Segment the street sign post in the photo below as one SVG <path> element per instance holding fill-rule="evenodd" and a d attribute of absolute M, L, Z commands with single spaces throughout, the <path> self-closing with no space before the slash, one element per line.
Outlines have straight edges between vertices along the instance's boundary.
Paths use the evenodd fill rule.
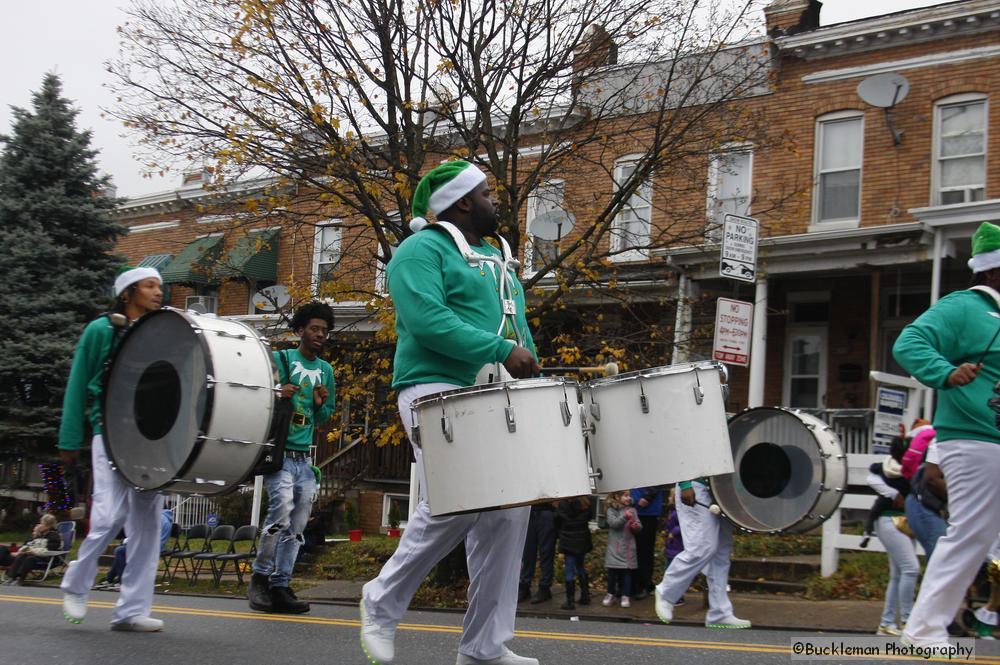
<path fill-rule="evenodd" d="M 756 219 L 729 214 L 726 214 L 724 219 L 719 274 L 723 277 L 749 282 L 755 282 L 757 269 L 758 223 Z"/>
<path fill-rule="evenodd" d="M 713 349 L 713 359 L 727 363 L 747 367 L 749 363 L 751 344 L 751 335 L 754 305 L 750 302 L 738 301 L 720 297 L 717 302 L 717 308 Z"/>

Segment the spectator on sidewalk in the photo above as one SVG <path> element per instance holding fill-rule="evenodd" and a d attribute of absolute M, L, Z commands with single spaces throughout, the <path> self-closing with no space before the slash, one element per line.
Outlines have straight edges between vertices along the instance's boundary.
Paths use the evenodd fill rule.
<path fill-rule="evenodd" d="M 665 545 L 664 550 L 665 560 L 664 571 L 668 569 L 671 563 L 684 549 L 683 538 L 675 502 L 675 495 L 674 490 L 670 490 L 667 502 L 665 525 Z"/>
<path fill-rule="evenodd" d="M 42 515 L 39 522 L 32 530 L 31 539 L 15 552 L 11 553 L 7 547 L 0 547 L 0 565 L 8 566 L 6 585 L 21 586 L 30 572 L 35 569 L 36 563 L 41 559 L 36 555 L 49 551 L 59 551 L 61 546 L 61 538 L 57 528 L 57 520 L 54 515 L 46 513 Z"/>
<path fill-rule="evenodd" d="M 104 580 L 94 586 L 94 590 L 101 590 L 120 591 L 121 578 L 127 564 L 127 537 L 114 549 L 114 560 Z M 165 507 L 161 514 L 160 543 L 161 551 L 165 548 L 171 534 L 173 526 L 173 511 Z"/>
<path fill-rule="evenodd" d="M 637 568 L 638 562 L 635 536 L 642 528 L 635 510 L 631 505 L 631 496 L 628 490 L 609 494 L 607 500 L 606 519 L 609 531 L 605 557 L 608 585 L 607 594 L 602 601 L 602 605 L 608 606 L 620 598 L 621 607 L 626 608 L 630 607 L 630 599 L 633 571 Z"/>
<path fill-rule="evenodd" d="M 630 493 L 642 528 L 635 536 L 636 542 L 638 563 L 633 584 L 634 596 L 635 600 L 641 600 L 649 596 L 655 588 L 653 581 L 653 574 L 655 561 L 656 539 L 659 529 L 659 521 L 663 511 L 664 501 L 664 492 L 662 488 L 656 487 L 633 488 Z"/>
<path fill-rule="evenodd" d="M 538 604 L 552 599 L 551 587 L 553 581 L 556 538 L 556 513 L 552 503 L 544 503 L 531 506 L 526 539 L 522 555 L 518 598 L 518 602 L 530 599 L 531 604 Z M 531 597 L 531 583 L 535 575 L 536 561 L 540 570 L 538 587 L 535 595 Z"/>
<path fill-rule="evenodd" d="M 592 539 L 589 526 L 591 510 L 590 498 L 584 496 L 557 502 L 556 507 L 558 530 L 558 549 L 565 556 L 564 571 L 566 598 L 561 609 L 575 609 L 575 584 L 579 582 L 580 592 L 579 605 L 590 605 L 589 580 L 585 566 L 585 557 L 592 549 Z"/>
<path fill-rule="evenodd" d="M 706 627 L 736 629 L 751 628 L 751 621 L 736 617 L 728 593 L 728 580 L 733 542 L 731 523 L 710 511 L 711 496 L 705 479 L 679 482 L 681 500 L 676 503 L 678 518 L 684 537 L 684 549 L 672 560 L 656 590 L 655 597 L 655 611 L 662 622 L 669 623 L 673 620 L 673 607 L 682 597 L 696 575 L 704 570 L 708 582 L 709 606 L 705 622 Z"/>

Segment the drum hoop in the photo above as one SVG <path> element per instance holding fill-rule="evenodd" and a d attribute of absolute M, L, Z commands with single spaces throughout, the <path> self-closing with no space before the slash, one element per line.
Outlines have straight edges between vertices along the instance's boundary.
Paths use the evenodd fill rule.
<path fill-rule="evenodd" d="M 185 310 L 175 308 L 165 307 L 143 315 L 131 325 L 122 336 L 121 340 L 109 359 L 108 371 L 104 372 L 102 383 L 102 393 L 101 406 L 102 422 L 105 435 L 105 451 L 114 468 L 121 468 L 114 456 L 112 447 L 107 437 L 109 431 L 107 415 L 107 398 L 110 379 L 117 357 L 134 331 L 154 317 L 169 312 L 178 314 L 194 329 L 194 322 Z M 191 453 L 174 474 L 173 478 L 156 487 L 150 488 L 142 488 L 142 491 L 159 491 L 184 476 L 200 455 L 204 446 L 203 436 L 207 433 L 214 406 L 214 391 L 210 387 L 206 391 L 206 407 L 202 421 L 199 425 L 199 435 L 196 439 Z M 209 347 L 203 335 L 194 335 L 202 349 L 206 364 L 206 375 L 215 375 Z"/>
<path fill-rule="evenodd" d="M 721 372 L 727 372 L 724 365 L 717 361 L 700 361 L 696 362 L 654 367 L 620 374 L 610 377 L 604 377 L 590 380 L 583 385 L 587 387 L 602 387 L 639 378 L 650 378 L 703 370 L 713 370 Z"/>
<path fill-rule="evenodd" d="M 580 385 L 577 381 L 563 377 L 539 377 L 535 378 L 475 385 L 461 388 L 457 388 L 426 395 L 413 401 L 410 406 L 413 410 L 424 405 L 455 397 L 493 392 L 523 390 L 538 387 L 561 386 L 575 389 Z"/>
<path fill-rule="evenodd" d="M 796 418 L 809 432 L 813 441 L 819 452 L 820 459 L 826 460 L 823 448 L 814 430 L 809 428 L 805 420 L 799 416 L 806 415 L 821 421 L 826 427 L 832 429 L 829 425 L 817 417 L 803 411 L 786 407 L 750 407 L 731 417 L 728 422 L 732 423 L 735 419 L 749 412 L 772 411 L 790 414 Z M 809 519 L 815 519 L 814 511 L 821 499 L 827 491 L 837 492 L 836 488 L 827 487 L 828 468 L 825 461 L 821 465 L 821 476 L 818 490 L 815 495 L 813 502 L 801 518 L 788 527 L 793 526 Z M 709 489 L 714 498 L 716 477 L 711 477 L 709 481 Z M 767 532 L 777 534 L 784 533 L 787 527 Z M 732 521 L 734 520 L 724 510 L 722 514 Z M 846 456 L 842 459 L 842 466 L 847 467 Z M 750 531 L 744 527 L 737 524 L 740 528 Z M 846 467 L 845 469 L 845 484 L 846 480 Z M 842 488 L 839 494 L 844 493 Z"/>

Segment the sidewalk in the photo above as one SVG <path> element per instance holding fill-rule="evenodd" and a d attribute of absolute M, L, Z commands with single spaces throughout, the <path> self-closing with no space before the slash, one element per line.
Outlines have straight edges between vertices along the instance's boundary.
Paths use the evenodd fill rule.
<path fill-rule="evenodd" d="M 873 633 L 878 625 L 883 603 L 879 601 L 814 601 L 792 596 L 730 593 L 737 616 L 751 620 L 755 627 L 788 630 Z M 518 614 L 523 616 L 578 617 L 583 620 L 630 621 L 657 623 L 652 597 L 633 602 L 631 608 L 605 607 L 600 604 L 605 590 L 594 590 L 592 604 L 569 611 L 559 609 L 565 597 L 563 586 L 553 586 L 553 600 L 534 605 L 526 601 L 518 605 Z M 297 592 L 302 599 L 322 601 L 359 602 L 363 582 L 331 580 Z M 705 611 L 701 594 L 689 592 L 686 597 L 686 604 L 675 608 L 674 623 L 692 625 L 703 624 Z M 433 609 L 413 607 L 412 609 Z"/>

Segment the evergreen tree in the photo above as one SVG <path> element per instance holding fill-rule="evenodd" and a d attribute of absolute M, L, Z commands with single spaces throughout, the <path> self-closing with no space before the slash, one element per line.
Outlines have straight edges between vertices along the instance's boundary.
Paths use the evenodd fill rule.
<path fill-rule="evenodd" d="M 109 178 L 99 176 L 89 131 L 77 131 L 75 124 L 77 112 L 61 94 L 61 81 L 50 73 L 33 97 L 31 110 L 15 108 L 12 134 L 0 137 L 0 248 L 0 299 L 5 309 L 0 326 L 0 454 L 17 455 L 34 450 L 41 456 L 53 454 L 64 392 L 75 344 L 85 324 L 110 300 L 110 286 L 121 260 L 110 253 L 124 229 L 109 216 L 118 201 L 103 194 Z"/>

